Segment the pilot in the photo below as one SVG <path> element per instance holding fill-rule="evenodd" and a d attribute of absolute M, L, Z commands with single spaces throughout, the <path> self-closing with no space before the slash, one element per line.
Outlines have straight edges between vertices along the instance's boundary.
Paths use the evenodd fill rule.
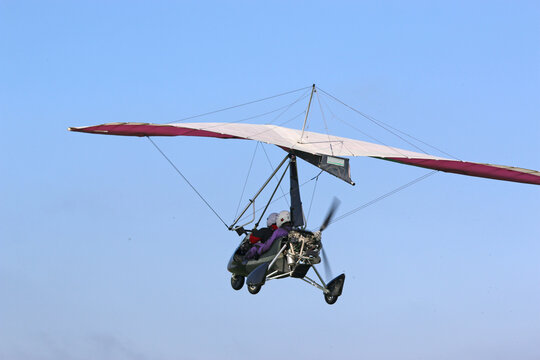
<path fill-rule="evenodd" d="M 249 234 L 247 238 L 242 243 L 239 249 L 235 254 L 235 261 L 239 261 L 248 262 L 245 260 L 245 256 L 248 251 L 255 246 L 260 246 L 269 239 L 277 228 L 276 224 L 276 220 L 278 215 L 277 213 L 271 213 L 267 218 L 267 226 L 259 229 L 253 229 Z"/>
<path fill-rule="evenodd" d="M 273 233 L 277 228 L 276 221 L 279 213 L 271 213 L 267 219 L 267 227 L 259 229 L 254 229 L 251 233 L 249 239 L 250 243 L 253 244 L 260 242 L 260 243 L 264 243 L 270 238 Z"/>
<path fill-rule="evenodd" d="M 269 250 L 275 240 L 280 237 L 287 236 L 292 226 L 291 221 L 291 217 L 289 211 L 284 210 L 279 213 L 277 217 L 276 222 L 277 229 L 273 232 L 271 237 L 263 243 L 255 243 L 253 247 L 245 254 L 244 260 L 249 260 L 253 258 L 257 258 L 265 252 Z"/>

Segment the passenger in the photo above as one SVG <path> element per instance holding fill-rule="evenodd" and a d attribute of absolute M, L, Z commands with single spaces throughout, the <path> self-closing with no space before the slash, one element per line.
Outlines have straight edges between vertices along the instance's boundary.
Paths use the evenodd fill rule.
<path fill-rule="evenodd" d="M 271 213 L 267 219 L 267 227 L 252 230 L 247 239 L 249 241 L 243 241 L 239 249 L 235 254 L 235 261 L 242 261 L 249 250 L 255 246 L 261 246 L 262 243 L 266 242 L 277 228 L 276 224 L 276 220 L 278 215 L 277 213 Z"/>
<path fill-rule="evenodd" d="M 278 214 L 276 222 L 277 228 L 269 239 L 263 243 L 255 243 L 253 247 L 245 254 L 244 260 L 249 260 L 254 258 L 258 259 L 259 256 L 270 249 L 273 243 L 276 239 L 287 235 L 291 229 L 291 219 L 289 211 L 284 210 Z"/>
<path fill-rule="evenodd" d="M 249 238 L 250 243 L 253 244 L 260 242 L 261 243 L 265 243 L 271 236 L 276 229 L 277 229 L 276 222 L 278 215 L 277 213 L 271 213 L 267 219 L 267 227 L 262 228 L 253 230 Z"/>

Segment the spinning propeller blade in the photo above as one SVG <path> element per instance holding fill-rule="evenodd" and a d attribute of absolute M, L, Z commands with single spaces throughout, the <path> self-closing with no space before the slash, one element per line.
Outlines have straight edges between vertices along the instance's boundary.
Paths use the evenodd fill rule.
<path fill-rule="evenodd" d="M 322 250 L 322 261 L 324 265 L 326 280 L 328 281 L 334 278 L 333 277 L 332 271 L 330 266 L 328 257 L 323 247 Z"/>
<path fill-rule="evenodd" d="M 323 223 L 320 228 L 320 232 L 324 231 L 330 223 L 336 211 L 339 206 L 340 202 L 335 196 L 326 217 Z M 328 280 L 333 278 L 332 271 L 330 266 L 328 257 L 323 246 L 321 250 L 322 254 L 322 261 L 324 265 L 325 273 L 327 281 Z"/>
<path fill-rule="evenodd" d="M 338 207 L 340 203 L 339 198 L 338 200 L 335 196 L 328 212 L 326 217 L 323 223 L 320 228 L 321 232 L 325 230 L 328 226 L 333 218 L 334 214 Z"/>

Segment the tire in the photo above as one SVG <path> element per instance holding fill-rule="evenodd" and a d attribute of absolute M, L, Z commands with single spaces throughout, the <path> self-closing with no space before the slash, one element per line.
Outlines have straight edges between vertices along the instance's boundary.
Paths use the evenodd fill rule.
<path fill-rule="evenodd" d="M 254 295 L 258 293 L 261 289 L 261 285 L 248 285 L 247 287 L 249 292 Z"/>
<path fill-rule="evenodd" d="M 335 296 L 328 294 L 324 294 L 325 300 L 328 304 L 332 305 L 333 304 L 337 301 L 338 297 L 339 296 Z"/>
<path fill-rule="evenodd" d="M 232 275 L 231 280 L 231 285 L 234 290 L 240 290 L 243 286 L 245 281 L 245 277 L 240 275 Z"/>

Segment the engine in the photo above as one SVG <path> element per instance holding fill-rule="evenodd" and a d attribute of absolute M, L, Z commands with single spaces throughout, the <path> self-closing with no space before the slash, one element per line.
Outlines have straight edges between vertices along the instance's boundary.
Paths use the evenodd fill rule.
<path fill-rule="evenodd" d="M 291 246 L 289 248 L 287 256 L 293 258 L 297 261 L 308 262 L 312 264 L 320 263 L 321 260 L 319 254 L 322 248 L 321 238 L 321 234 L 319 231 L 315 232 L 300 230 L 291 230 L 288 235 L 288 240 Z"/>

